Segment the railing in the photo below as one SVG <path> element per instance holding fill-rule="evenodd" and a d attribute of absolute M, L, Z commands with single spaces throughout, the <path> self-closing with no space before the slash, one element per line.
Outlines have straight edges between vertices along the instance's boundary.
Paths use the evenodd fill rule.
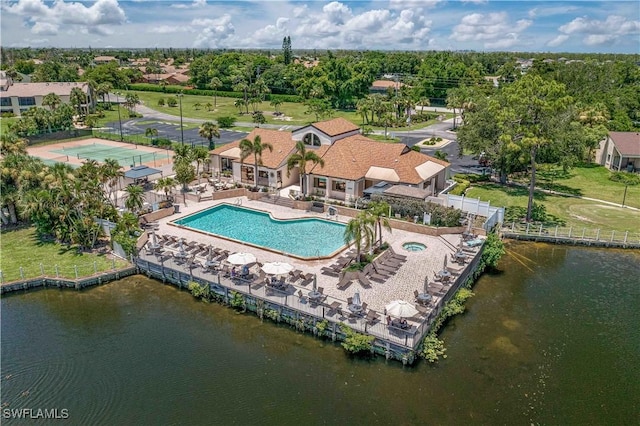
<path fill-rule="evenodd" d="M 123 262 L 117 262 L 115 258 L 110 260 L 109 264 L 94 262 L 73 265 L 73 266 L 63 266 L 40 263 L 36 265 L 22 266 L 9 270 L 0 270 L 0 284 L 46 277 L 51 278 L 70 279 L 74 280 L 85 277 L 113 271 L 123 266 Z"/>
<path fill-rule="evenodd" d="M 527 239 L 531 239 L 555 242 L 563 242 L 584 245 L 595 245 L 625 247 L 640 247 L 640 232 L 636 231 L 604 231 L 598 228 L 558 227 L 546 227 L 542 224 L 520 223 L 513 222 L 502 226 L 501 233 L 504 237 L 516 239 L 520 237 Z"/>

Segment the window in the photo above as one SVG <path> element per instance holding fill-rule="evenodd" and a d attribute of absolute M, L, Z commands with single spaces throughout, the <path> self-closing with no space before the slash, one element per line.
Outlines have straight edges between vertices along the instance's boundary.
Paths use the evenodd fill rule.
<path fill-rule="evenodd" d="M 34 106 L 36 105 L 34 97 L 20 97 L 18 98 L 19 102 L 19 105 L 22 106 Z"/>
<path fill-rule="evenodd" d="M 281 171 L 277 171 L 277 181 L 278 183 L 282 183 L 282 173 Z"/>
<path fill-rule="evenodd" d="M 303 137 L 303 141 L 305 145 L 316 146 L 320 146 L 321 142 L 319 138 L 316 134 L 312 133 L 308 133 Z"/>
<path fill-rule="evenodd" d="M 231 171 L 232 169 L 232 160 L 228 158 L 223 158 L 222 157 L 221 162 L 222 171 Z"/>
<path fill-rule="evenodd" d="M 326 178 L 314 178 L 314 187 L 319 188 L 325 188 L 327 187 L 326 182 Z"/>
<path fill-rule="evenodd" d="M 249 166 L 243 166 L 241 170 L 241 177 L 243 181 L 249 181 L 253 182 L 254 180 L 254 168 Z"/>
<path fill-rule="evenodd" d="M 10 106 L 12 105 L 10 97 L 4 97 L 0 98 L 0 106 Z"/>
<path fill-rule="evenodd" d="M 346 188 L 346 182 L 342 181 L 334 181 L 332 187 L 333 190 L 341 192 L 345 192 Z"/>
<path fill-rule="evenodd" d="M 259 178 L 268 179 L 268 171 L 259 170 L 258 173 Z"/>

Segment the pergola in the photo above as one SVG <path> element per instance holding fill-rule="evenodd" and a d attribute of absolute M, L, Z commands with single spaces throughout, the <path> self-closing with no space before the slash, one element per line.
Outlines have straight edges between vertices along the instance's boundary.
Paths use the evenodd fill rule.
<path fill-rule="evenodd" d="M 124 172 L 124 177 L 131 179 L 136 183 L 142 180 L 146 181 L 148 176 L 156 174 L 161 174 L 162 176 L 162 171 L 157 169 L 152 168 L 144 165 L 136 166 Z"/>

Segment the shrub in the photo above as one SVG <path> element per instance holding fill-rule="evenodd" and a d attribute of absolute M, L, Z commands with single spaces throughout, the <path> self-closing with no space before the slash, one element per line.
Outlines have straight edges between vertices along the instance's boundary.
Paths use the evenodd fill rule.
<path fill-rule="evenodd" d="M 497 265 L 499 260 L 506 252 L 502 241 L 496 233 L 490 233 L 487 238 L 484 244 L 484 248 L 481 259 L 487 268 L 491 269 L 497 269 Z"/>
<path fill-rule="evenodd" d="M 158 99 L 158 103 L 157 101 L 158 106 L 164 106 L 165 104 L 165 99 L 163 98 Z"/>
<path fill-rule="evenodd" d="M 209 294 L 209 288 L 207 285 L 203 284 L 202 285 L 198 283 L 192 281 L 188 283 L 188 289 L 194 297 L 199 298 L 204 298 L 208 296 Z"/>
<path fill-rule="evenodd" d="M 229 116 L 225 116 L 221 117 L 217 117 L 217 121 L 220 128 L 230 128 L 234 126 L 235 124 L 235 117 Z"/>
<path fill-rule="evenodd" d="M 266 119 L 261 111 L 257 111 L 252 114 L 252 118 L 254 123 L 262 124 L 266 123 Z"/>
<path fill-rule="evenodd" d="M 0 116 L 0 117 L 5 118 L 10 118 L 15 117 L 15 114 L 12 112 L 2 112 Z"/>
<path fill-rule="evenodd" d="M 418 152 L 420 152 L 421 151 L 419 146 L 417 145 L 415 145 L 411 147 L 412 150 Z"/>
<path fill-rule="evenodd" d="M 341 344 L 346 351 L 353 354 L 361 353 L 366 352 L 370 353 L 372 349 L 372 344 L 375 338 L 374 336 L 367 335 L 355 332 L 354 330 L 349 327 L 345 325 L 341 325 L 341 329 L 346 336 L 344 341 Z"/>
<path fill-rule="evenodd" d="M 446 349 L 442 340 L 438 339 L 435 333 L 431 333 L 424 338 L 422 345 L 422 349 L 420 354 L 423 358 L 432 363 L 438 361 L 440 357 L 445 358 L 448 356 L 445 353 Z"/>
<path fill-rule="evenodd" d="M 448 192 L 452 195 L 463 195 L 470 186 L 470 182 L 467 180 L 463 180 L 461 181 L 457 181 L 457 185 L 452 189 Z"/>
<path fill-rule="evenodd" d="M 178 102 L 177 98 L 173 97 L 167 99 L 167 106 L 172 107 L 176 107 L 178 103 Z"/>

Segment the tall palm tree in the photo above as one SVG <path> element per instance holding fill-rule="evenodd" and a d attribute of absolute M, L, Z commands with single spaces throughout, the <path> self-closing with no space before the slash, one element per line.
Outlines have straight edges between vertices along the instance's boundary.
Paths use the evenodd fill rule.
<path fill-rule="evenodd" d="M 279 113 L 279 109 L 278 111 L 279 106 L 283 103 L 281 99 L 276 98 L 271 100 L 270 105 L 274 107 L 276 113 Z"/>
<path fill-rule="evenodd" d="M 74 107 L 80 116 L 84 115 L 84 106 L 86 103 L 86 95 L 84 91 L 78 87 L 74 87 L 71 91 L 70 96 L 70 102 Z"/>
<path fill-rule="evenodd" d="M 200 184 L 200 178 L 201 180 L 200 171 L 200 166 L 210 161 L 210 157 L 209 150 L 202 146 L 198 146 L 193 149 L 192 154 L 193 158 L 196 162 L 196 175 L 198 178 L 198 184 Z"/>
<path fill-rule="evenodd" d="M 307 151 L 306 146 L 303 141 L 298 141 L 296 144 L 296 152 L 287 159 L 287 176 L 290 176 L 290 173 L 293 168 L 298 167 L 300 175 L 300 187 L 304 196 L 307 197 L 306 172 L 306 167 L 308 162 L 311 161 L 315 167 L 318 163 L 322 167 L 324 167 L 325 161 L 312 150 Z"/>
<path fill-rule="evenodd" d="M 220 138 L 220 134 L 218 126 L 212 122 L 204 122 L 199 128 L 199 133 L 198 131 L 199 136 L 204 138 L 208 140 L 209 144 L 209 150 L 215 149 L 215 144 L 213 141 L 213 137 Z"/>
<path fill-rule="evenodd" d="M 187 145 L 176 144 L 174 147 L 174 156 L 173 169 L 176 174 L 176 179 L 182 186 L 183 193 L 187 193 L 188 189 L 187 185 L 195 178 L 195 169 L 192 164 L 194 158 L 193 149 Z M 184 197 L 186 201 L 186 195 Z"/>
<path fill-rule="evenodd" d="M 354 244 L 356 249 L 356 259 L 359 263 L 361 260 L 361 253 L 363 249 L 367 250 L 371 247 L 374 236 L 373 233 L 372 218 L 365 212 L 361 212 L 348 222 L 344 232 L 344 240 L 347 245 Z"/>
<path fill-rule="evenodd" d="M 258 166 L 262 164 L 262 154 L 265 149 L 268 149 L 271 153 L 273 150 L 273 146 L 267 142 L 263 143 L 260 136 L 256 135 L 252 141 L 248 139 L 244 139 L 240 141 L 239 146 L 241 150 L 241 163 L 243 163 L 245 159 L 253 154 L 255 167 L 254 176 L 255 189 L 257 189 Z"/>
<path fill-rule="evenodd" d="M 137 213 L 141 209 L 144 203 L 144 191 L 141 185 L 129 185 L 125 190 L 127 197 L 125 201 L 125 206 L 130 212 Z"/>
<path fill-rule="evenodd" d="M 210 81 L 210 85 L 212 88 L 214 92 L 214 108 L 217 108 L 217 89 L 222 86 L 222 83 L 220 79 L 216 77 L 213 77 Z"/>
<path fill-rule="evenodd" d="M 108 190 L 107 197 L 110 201 L 112 194 L 114 198 L 113 201 L 113 206 L 116 207 L 117 205 L 117 191 L 115 190 L 120 178 L 124 176 L 124 173 L 118 161 L 112 158 L 107 158 L 104 162 L 100 168 L 102 177 L 101 179 L 102 183 L 108 185 Z"/>
<path fill-rule="evenodd" d="M 149 127 L 145 129 L 145 136 L 148 138 L 152 139 L 158 136 L 158 130 L 155 128 L 151 128 Z"/>
<path fill-rule="evenodd" d="M 389 212 L 390 207 L 388 203 L 384 202 L 375 201 L 370 203 L 366 211 L 370 216 L 374 223 L 374 243 L 378 245 L 382 244 L 382 228 L 386 229 L 389 232 L 393 232 L 391 227 L 387 216 Z"/>

